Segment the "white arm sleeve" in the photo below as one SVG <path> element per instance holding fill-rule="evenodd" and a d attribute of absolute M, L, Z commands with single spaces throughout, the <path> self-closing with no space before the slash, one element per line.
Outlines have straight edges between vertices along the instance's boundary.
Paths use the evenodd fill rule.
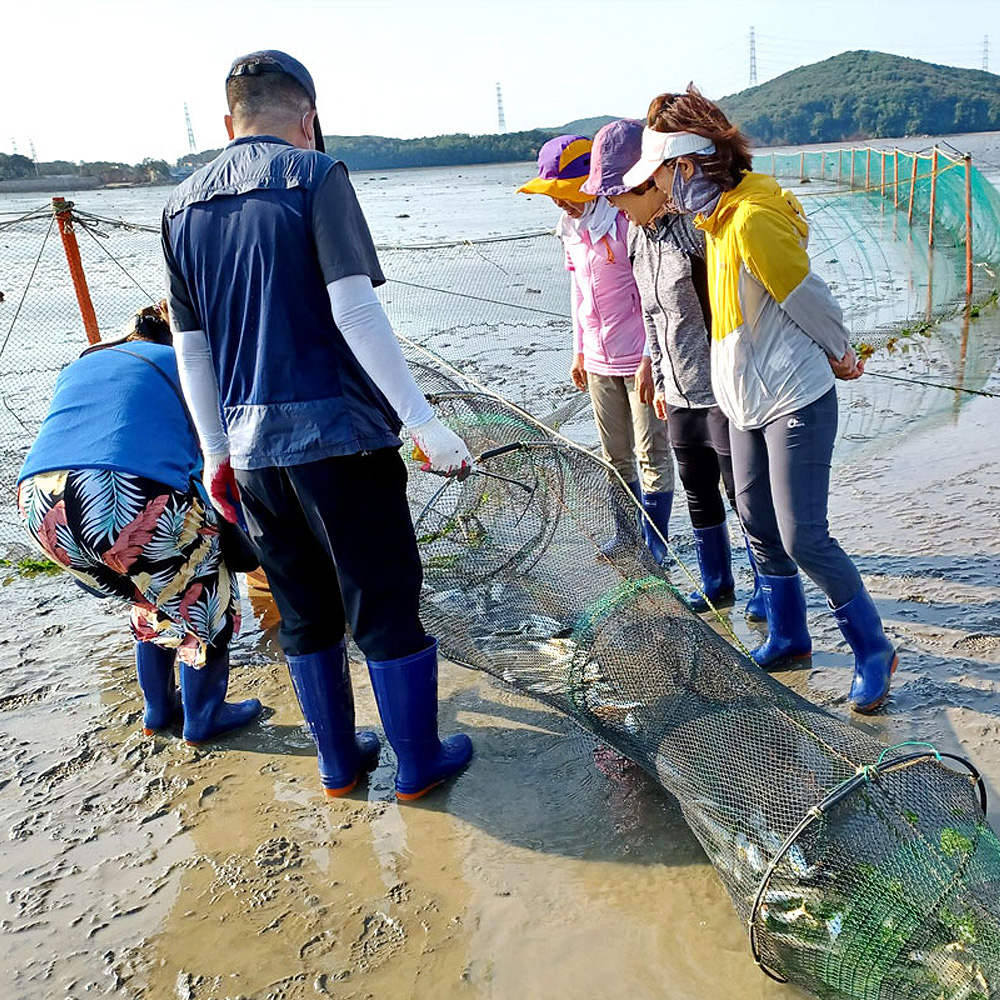
<path fill-rule="evenodd" d="M 404 358 L 397 339 L 372 287 L 371 280 L 367 275 L 349 275 L 327 284 L 334 321 L 357 360 L 385 396 L 407 428 L 414 429 L 434 418 L 433 410 L 414 380 Z"/>
<path fill-rule="evenodd" d="M 221 422 L 219 393 L 206 334 L 200 330 L 174 331 L 173 342 L 177 359 L 180 383 L 199 437 L 204 455 L 228 454 L 228 441 Z"/>

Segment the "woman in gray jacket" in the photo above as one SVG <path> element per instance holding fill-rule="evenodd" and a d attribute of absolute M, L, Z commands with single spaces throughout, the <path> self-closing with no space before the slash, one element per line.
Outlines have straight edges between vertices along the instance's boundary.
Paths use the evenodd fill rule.
<path fill-rule="evenodd" d="M 630 190 L 621 177 L 640 155 L 643 124 L 634 120 L 620 120 L 604 126 L 595 136 L 589 177 L 582 190 L 604 196 L 630 218 L 628 249 L 645 319 L 655 393 L 653 401 L 658 418 L 665 420 L 687 499 L 703 588 L 689 597 L 693 610 L 708 610 L 707 598 L 716 606 L 733 603 L 734 587 L 725 505 L 719 487 L 720 475 L 730 502 L 735 510 L 735 495 L 727 418 L 718 407 L 712 390 L 709 329 L 711 324 L 703 235 L 686 218 L 662 213 L 666 198 L 652 183 Z M 754 575 L 756 587 L 745 612 L 753 620 L 764 620 L 763 606 Z"/>

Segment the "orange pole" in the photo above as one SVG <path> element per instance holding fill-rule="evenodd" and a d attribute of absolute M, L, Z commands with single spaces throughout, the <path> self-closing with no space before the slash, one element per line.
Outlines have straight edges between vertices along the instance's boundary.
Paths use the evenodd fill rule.
<path fill-rule="evenodd" d="M 908 209 L 908 224 L 912 226 L 915 191 L 915 184 L 917 173 L 917 163 L 918 157 L 916 153 L 912 153 L 912 163 Z"/>
<path fill-rule="evenodd" d="M 97 320 L 83 268 L 72 219 L 72 203 L 60 197 L 53 197 L 52 203 L 82 318 L 89 345 L 100 342 L 100 336 Z"/>
<path fill-rule="evenodd" d="M 971 153 L 965 153 L 965 188 L 966 210 L 966 293 L 967 299 L 971 299 L 973 288 L 972 223 L 972 190 L 971 186 L 972 158 Z"/>
<path fill-rule="evenodd" d="M 866 180 L 865 184 L 866 190 L 869 190 L 871 186 L 871 149 L 870 146 L 867 150 L 866 169 Z"/>
<path fill-rule="evenodd" d="M 884 149 L 880 154 L 881 167 L 880 178 L 880 192 L 882 197 L 885 198 L 886 157 Z"/>
<path fill-rule="evenodd" d="M 938 146 L 933 146 L 932 159 L 931 184 L 929 214 L 929 228 L 928 247 L 932 250 L 934 241 L 934 229 L 936 198 L 936 193 L 938 166 Z"/>
<path fill-rule="evenodd" d="M 899 152 L 898 148 L 894 148 L 894 155 L 893 189 L 894 195 L 894 208 L 898 208 L 899 173 Z"/>

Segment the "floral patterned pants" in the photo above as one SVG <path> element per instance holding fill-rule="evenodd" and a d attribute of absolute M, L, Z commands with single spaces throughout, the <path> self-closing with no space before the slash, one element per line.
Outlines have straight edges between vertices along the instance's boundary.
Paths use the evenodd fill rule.
<path fill-rule="evenodd" d="M 28 533 L 45 555 L 69 571 L 85 589 L 101 596 L 116 596 L 132 603 L 131 625 L 136 640 L 176 649 L 183 661 L 195 666 L 204 665 L 206 645 L 224 648 L 240 627 L 240 604 L 235 575 L 230 574 L 221 558 L 217 512 L 193 490 L 185 493 L 134 474 L 101 469 L 79 469 L 43 473 L 22 481 L 18 493 L 18 507 Z"/>

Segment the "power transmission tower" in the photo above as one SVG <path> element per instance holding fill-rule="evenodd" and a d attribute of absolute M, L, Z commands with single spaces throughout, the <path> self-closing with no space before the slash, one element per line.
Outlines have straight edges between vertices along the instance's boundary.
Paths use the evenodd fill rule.
<path fill-rule="evenodd" d="M 14 137 L 11 137 L 11 143 L 13 155 L 18 155 L 18 152 L 16 140 Z"/>
<path fill-rule="evenodd" d="M 187 134 L 190 153 L 197 153 L 197 147 L 194 136 L 190 117 L 187 105 L 185 101 L 184 106 L 185 119 L 187 130 Z"/>
<path fill-rule="evenodd" d="M 989 70 L 989 45 L 988 34 L 984 36 L 982 70 L 988 72 Z"/>
<path fill-rule="evenodd" d="M 501 89 L 501 85 L 497 82 L 496 87 L 498 122 L 498 131 L 501 135 L 506 133 L 506 128 Z"/>
<path fill-rule="evenodd" d="M 756 86 L 758 82 L 756 54 L 755 36 L 754 27 L 750 26 L 749 56 L 749 64 L 750 68 L 749 75 L 749 84 L 751 87 Z"/>
<path fill-rule="evenodd" d="M 36 176 L 38 176 L 38 172 L 37 155 L 33 143 L 33 139 L 29 139 L 29 145 L 31 154 L 31 158 L 34 165 L 35 171 Z"/>

